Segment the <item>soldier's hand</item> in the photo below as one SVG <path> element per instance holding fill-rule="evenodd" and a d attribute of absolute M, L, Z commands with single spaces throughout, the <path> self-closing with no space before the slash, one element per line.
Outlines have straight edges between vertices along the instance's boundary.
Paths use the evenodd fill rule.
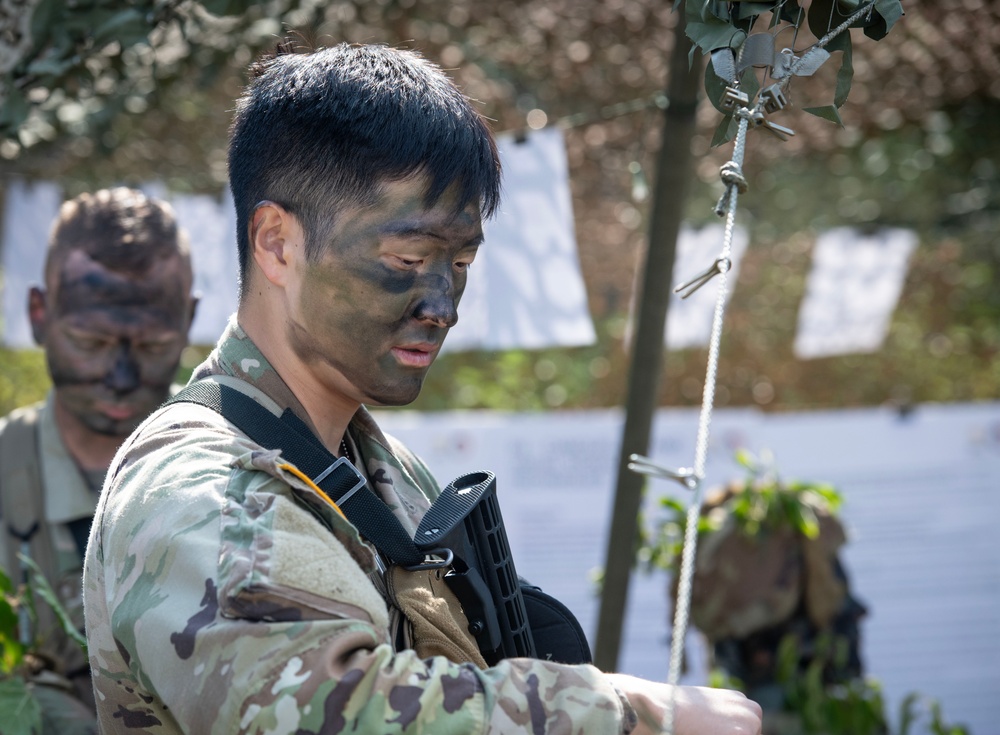
<path fill-rule="evenodd" d="M 679 686 L 676 692 L 674 702 L 674 735 L 760 735 L 762 726 L 762 712 L 760 706 L 737 691 L 703 687 Z M 611 679 L 615 686 L 626 695 L 638 714 L 639 723 L 632 735 L 659 735 L 664 732 L 666 710 L 671 687 L 664 683 L 654 682 L 622 674 L 610 674 Z"/>

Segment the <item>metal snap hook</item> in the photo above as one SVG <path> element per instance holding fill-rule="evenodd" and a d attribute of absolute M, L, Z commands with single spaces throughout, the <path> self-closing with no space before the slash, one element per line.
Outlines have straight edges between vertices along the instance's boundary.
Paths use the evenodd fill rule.
<path fill-rule="evenodd" d="M 677 481 L 689 490 L 695 490 L 701 478 L 697 476 L 692 468 L 681 468 L 677 470 L 672 470 L 656 463 L 644 456 L 637 454 L 631 454 L 627 465 L 628 469 L 637 473 Z"/>

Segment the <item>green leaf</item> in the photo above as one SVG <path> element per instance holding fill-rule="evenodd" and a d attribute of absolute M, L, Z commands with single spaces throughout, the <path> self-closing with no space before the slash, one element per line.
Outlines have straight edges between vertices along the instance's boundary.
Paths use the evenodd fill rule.
<path fill-rule="evenodd" d="M 797 2 L 786 2 L 781 5 L 779 16 L 780 20 L 796 25 L 800 22 L 801 9 Z"/>
<path fill-rule="evenodd" d="M 818 38 L 822 38 L 825 34 L 841 25 L 860 7 L 860 3 L 850 3 L 843 0 L 814 0 L 809 9 L 807 18 L 810 31 Z M 864 27 L 873 22 L 872 18 L 865 14 L 850 25 L 850 27 Z"/>
<path fill-rule="evenodd" d="M 711 147 L 716 147 L 725 143 L 732 139 L 736 134 L 738 127 L 735 118 L 731 115 L 726 115 L 721 121 L 714 134 L 711 143 Z"/>
<path fill-rule="evenodd" d="M 837 74 L 836 88 L 834 98 L 834 104 L 838 109 L 843 105 L 849 94 L 852 84 L 854 71 L 852 57 L 852 40 L 849 33 L 843 33 L 826 46 L 829 51 L 841 50 L 843 54 L 841 66 Z"/>
<path fill-rule="evenodd" d="M 41 76 L 60 77 L 78 62 L 72 56 L 66 57 L 61 57 L 54 53 L 49 52 L 44 56 L 33 61 L 27 66 L 27 72 L 32 75 Z"/>
<path fill-rule="evenodd" d="M 66 3 L 62 0 L 41 0 L 35 8 L 31 21 L 32 44 L 37 51 L 43 48 L 52 30 L 61 26 L 61 16 L 65 15 Z"/>
<path fill-rule="evenodd" d="M 818 39 L 824 36 L 830 29 L 838 24 L 838 15 L 835 8 L 836 0 L 814 0 L 809 8 L 807 15 L 807 21 L 809 29 Z"/>
<path fill-rule="evenodd" d="M 129 8 L 115 13 L 93 30 L 93 37 L 95 46 L 100 47 L 112 41 L 118 41 L 124 49 L 145 39 L 153 29 L 153 25 L 146 19 L 146 14 L 135 8 Z"/>
<path fill-rule="evenodd" d="M 713 15 L 717 18 L 727 23 L 731 21 L 731 17 L 730 6 L 728 0 L 710 0 L 708 7 Z"/>
<path fill-rule="evenodd" d="M 739 2 L 736 7 L 738 18 L 743 19 L 753 18 L 763 13 L 770 12 L 773 8 L 773 3 L 761 2 Z"/>
<path fill-rule="evenodd" d="M 29 686 L 23 679 L 15 678 L 0 680 L 0 722 L 3 722 L 3 735 L 33 735 L 41 731 L 42 723 L 42 712 L 39 704 L 33 695 Z"/>
<path fill-rule="evenodd" d="M 707 63 L 705 73 L 705 86 L 706 96 L 718 111 L 728 115 L 729 111 L 722 108 L 722 100 L 729 84 L 716 74 L 712 65 Z M 743 71 L 738 85 L 739 89 L 747 94 L 751 104 L 759 91 L 759 80 L 751 67 Z"/>
<path fill-rule="evenodd" d="M 705 77 L 704 82 L 706 97 L 717 110 L 726 114 L 726 112 L 721 106 L 721 101 L 725 93 L 728 83 L 717 75 L 711 63 L 705 64 Z"/>
<path fill-rule="evenodd" d="M 752 104 L 760 89 L 760 82 L 753 68 L 745 69 L 740 79 L 740 89 L 747 94 Z"/>
<path fill-rule="evenodd" d="M 789 633 L 782 637 L 777 647 L 776 660 L 776 679 L 780 682 L 793 683 L 796 679 L 796 671 L 798 667 L 799 656 L 798 647 L 798 639 L 793 633 Z"/>
<path fill-rule="evenodd" d="M 757 461 L 755 456 L 748 450 L 744 448 L 736 450 L 735 456 L 735 460 L 738 464 L 751 472 L 755 472 L 757 468 Z"/>
<path fill-rule="evenodd" d="M 23 657 L 23 648 L 19 641 L 19 620 L 15 606 L 18 598 L 11 596 L 14 591 L 13 583 L 4 571 L 0 568 L 0 673 L 9 673 L 19 665 Z"/>
<path fill-rule="evenodd" d="M 254 0 L 201 0 L 200 4 L 206 11 L 215 16 L 238 15 L 245 13 L 247 10 L 258 3 Z"/>
<path fill-rule="evenodd" d="M 814 0 L 808 12 L 808 23 L 810 29 L 818 39 L 843 23 L 861 7 L 861 3 L 854 0 Z M 863 27 L 865 35 L 875 40 L 883 38 L 904 13 L 900 0 L 875 0 L 874 7 L 871 13 L 864 14 L 849 26 L 854 28 Z"/>
<path fill-rule="evenodd" d="M 813 497 L 816 503 L 824 507 L 829 513 L 833 515 L 839 510 L 843 503 L 843 497 L 832 485 L 819 483 L 810 483 L 803 486 L 803 491 L 810 493 Z"/>
<path fill-rule="evenodd" d="M 713 19 L 721 21 L 728 24 L 731 17 L 728 4 L 725 0 L 689 0 L 685 3 L 686 9 L 686 15 L 689 22 L 696 21 L 709 21 Z"/>
<path fill-rule="evenodd" d="M 0 673 L 9 674 L 17 669 L 23 661 L 24 655 L 24 648 L 17 640 L 0 638 Z"/>
<path fill-rule="evenodd" d="M 839 111 L 836 106 L 832 105 L 826 105 L 828 106 L 803 108 L 803 111 L 810 114 L 835 123 L 841 127 L 844 127 Z"/>
<path fill-rule="evenodd" d="M 707 54 L 716 49 L 723 48 L 736 48 L 742 43 L 746 33 L 724 21 L 719 20 L 713 17 L 705 21 L 689 21 L 686 25 L 686 34 L 693 44 Z"/>
<path fill-rule="evenodd" d="M 678 500 L 671 497 L 665 496 L 660 498 L 659 502 L 662 508 L 672 511 L 679 516 L 682 517 L 686 514 L 686 507 Z"/>
<path fill-rule="evenodd" d="M 18 636 L 18 618 L 17 613 L 14 607 L 6 597 L 0 596 L 0 641 L 6 640 L 17 640 Z"/>
<path fill-rule="evenodd" d="M 24 94 L 9 82 L 6 92 L 6 96 L 0 109 L 0 130 L 13 137 L 17 129 L 27 117 L 30 111 L 30 105 Z"/>
<path fill-rule="evenodd" d="M 794 524 L 799 531 L 809 539 L 816 539 L 819 535 L 819 523 L 814 511 L 810 506 L 799 503 L 793 498 L 789 506 Z"/>
<path fill-rule="evenodd" d="M 900 0 L 876 0 L 872 20 L 864 28 L 865 35 L 874 40 L 881 40 L 904 14 Z"/>
<path fill-rule="evenodd" d="M 710 4 L 710 0 L 685 0 L 684 7 L 686 19 L 688 23 L 693 22 L 704 21 L 710 14 L 708 9 Z"/>
<path fill-rule="evenodd" d="M 34 560 L 22 554 L 18 554 L 18 558 L 28 565 L 32 572 L 29 584 L 33 591 L 48 604 L 56 615 L 65 633 L 80 646 L 86 652 L 87 646 L 86 639 L 78 630 L 60 601 L 58 597 L 45 578 L 43 573 Z"/>
<path fill-rule="evenodd" d="M 909 731 L 912 725 L 917 719 L 916 708 L 920 695 L 915 692 L 910 692 L 904 698 L 901 703 L 900 708 L 898 731 L 898 735 L 909 735 Z"/>

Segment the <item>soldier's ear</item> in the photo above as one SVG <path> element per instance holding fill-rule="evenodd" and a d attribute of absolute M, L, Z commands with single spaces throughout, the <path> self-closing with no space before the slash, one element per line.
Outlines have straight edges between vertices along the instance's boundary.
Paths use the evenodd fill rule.
<path fill-rule="evenodd" d="M 282 287 L 286 285 L 291 264 L 304 253 L 304 232 L 298 218 L 279 204 L 269 201 L 262 201 L 255 207 L 249 226 L 249 242 L 254 263 L 268 281 L 276 286 Z"/>
<path fill-rule="evenodd" d="M 43 346 L 46 338 L 48 313 L 47 295 L 44 289 L 37 286 L 33 286 L 29 289 L 28 298 L 28 314 L 31 326 L 33 339 L 38 346 Z"/>
<path fill-rule="evenodd" d="M 200 299 L 199 295 L 190 295 L 190 303 L 189 318 L 187 326 L 188 331 L 189 331 L 195 319 Z"/>

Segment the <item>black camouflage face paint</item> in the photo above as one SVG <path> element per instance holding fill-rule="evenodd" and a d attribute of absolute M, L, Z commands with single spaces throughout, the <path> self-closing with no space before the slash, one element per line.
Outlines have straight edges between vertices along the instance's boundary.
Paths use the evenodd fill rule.
<path fill-rule="evenodd" d="M 341 213 L 332 239 L 316 262 L 307 263 L 301 277 L 300 298 L 289 326 L 291 342 L 299 358 L 311 367 L 316 378 L 346 402 L 400 405 L 414 401 L 449 329 L 458 321 L 457 307 L 465 287 L 467 270 L 483 237 L 478 209 L 474 205 L 456 214 L 452 197 L 446 196 L 431 209 L 425 208 L 423 178 L 388 183 L 380 201 L 374 206 Z"/>
<path fill-rule="evenodd" d="M 49 289 L 42 343 L 59 404 L 93 432 L 118 436 L 128 435 L 168 394 L 184 346 L 192 308 L 188 282 L 179 257 L 157 264 L 152 274 L 130 275 L 110 271 L 78 250 L 67 256 Z"/>

